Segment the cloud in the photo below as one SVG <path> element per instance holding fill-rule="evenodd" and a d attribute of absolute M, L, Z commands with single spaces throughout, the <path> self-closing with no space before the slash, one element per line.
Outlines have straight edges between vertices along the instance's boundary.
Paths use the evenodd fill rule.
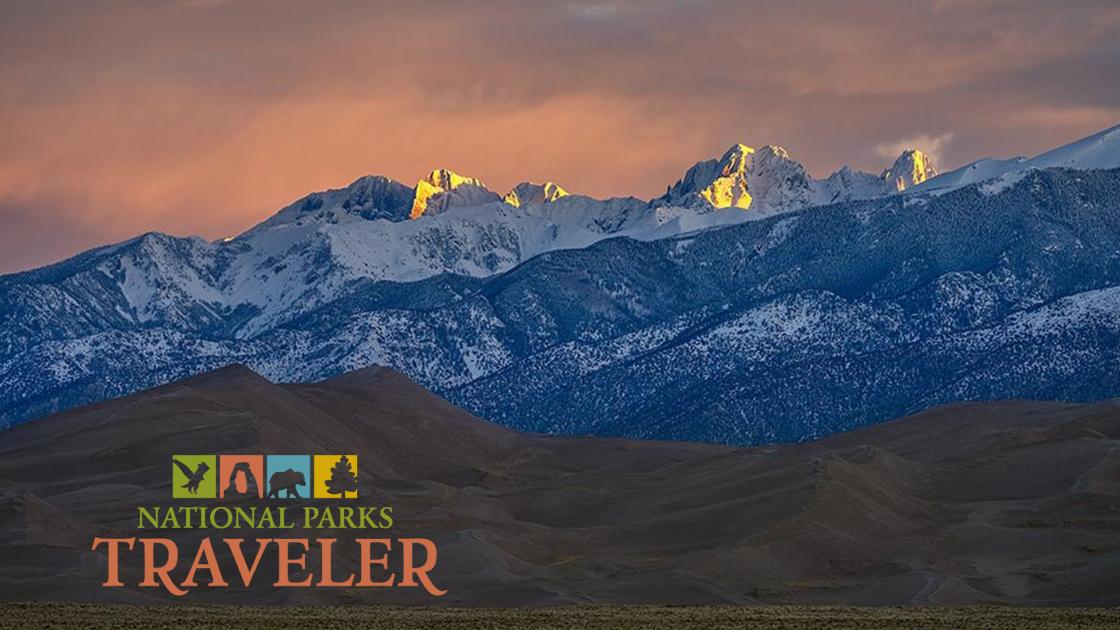
<path fill-rule="evenodd" d="M 589 5 L 569 5 L 568 8 L 571 13 L 577 17 L 590 20 L 600 20 L 612 18 L 618 13 L 618 9 L 617 5 L 611 4 L 593 4 Z"/>
<path fill-rule="evenodd" d="M 28 225 L 20 240 L 53 223 L 80 220 L 101 228 L 56 238 L 44 231 L 39 248 L 27 248 L 0 230 L 0 251 L 21 249 L 39 261 L 149 229 L 217 238 L 245 229 L 307 191 L 346 184 L 362 174 L 381 173 L 411 183 L 436 166 L 448 166 L 504 189 L 523 179 L 549 179 L 584 194 L 655 196 L 695 161 L 718 155 L 734 142 L 783 145 L 815 175 L 823 177 L 843 164 L 877 172 L 885 160 L 875 145 L 924 144 L 945 169 L 980 157 L 1035 153 L 1096 131 L 1120 108 L 1120 83 L 1111 80 L 1120 61 L 1120 4 L 1103 0 L 1017 0 L 1013 12 L 1001 1 L 926 4 L 873 0 L 864 3 L 646 0 L 543 2 L 500 0 L 473 4 L 468 12 L 449 0 L 415 3 L 345 0 L 329 3 L 192 0 L 183 2 L 19 3 L 0 0 L 0 193 L 6 220 Z"/>
<path fill-rule="evenodd" d="M 81 216 L 69 217 L 65 220 L 59 220 L 58 209 L 73 204 L 73 199 L 48 196 L 20 199 L 0 198 L 0 226 L 3 226 L 0 251 L 0 270 L 7 272 L 24 270 L 56 262 L 64 255 L 88 248 L 92 245 L 126 238 L 132 234 L 130 225 L 128 233 L 122 230 L 114 231 L 112 226 L 100 225 Z"/>
<path fill-rule="evenodd" d="M 904 151 L 910 149 L 919 149 L 929 156 L 937 168 L 943 168 L 945 152 L 956 135 L 952 131 L 936 135 L 923 133 L 892 141 L 881 143 L 875 146 L 874 150 L 876 154 L 890 160 L 894 160 Z"/>

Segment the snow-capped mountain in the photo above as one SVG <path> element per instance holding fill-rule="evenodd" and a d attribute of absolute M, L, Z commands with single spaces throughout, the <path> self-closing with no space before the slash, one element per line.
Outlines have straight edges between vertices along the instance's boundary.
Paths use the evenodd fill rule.
<path fill-rule="evenodd" d="M 1031 158 L 1020 156 L 1008 159 L 985 158 L 929 179 L 912 188 L 911 192 L 942 193 L 975 183 L 986 182 L 992 187 L 1000 188 L 1020 180 L 1028 171 L 1049 168 L 1066 168 L 1083 170 L 1120 168 L 1120 124 L 1077 141 L 1043 153 Z"/>
<path fill-rule="evenodd" d="M 409 219 L 416 219 L 426 214 L 431 215 L 441 213 L 452 207 L 477 206 L 499 201 L 499 196 L 492 192 L 479 180 L 475 178 L 461 176 L 448 169 L 436 169 L 426 178 L 420 180 L 414 189 L 414 199 L 409 215 Z"/>
<path fill-rule="evenodd" d="M 801 164 L 792 159 L 783 147 L 767 145 L 757 150 L 738 143 L 732 146 L 720 159 L 700 162 L 689 169 L 681 180 L 669 187 L 663 196 L 651 202 L 654 206 L 683 207 L 703 211 L 733 208 L 751 211 L 740 218 L 756 218 L 829 203 L 875 198 L 901 192 L 935 175 L 936 171 L 929 157 L 918 149 L 907 149 L 879 176 L 843 168 L 822 180 L 813 179 Z"/>
<path fill-rule="evenodd" d="M 937 171 L 930 157 L 918 149 L 911 148 L 903 151 L 893 164 L 881 174 L 880 178 L 887 190 L 902 192 L 937 176 Z"/>
<path fill-rule="evenodd" d="M 568 196 L 568 192 L 553 182 L 546 182 L 542 185 L 529 182 L 521 182 L 503 197 L 503 201 L 511 206 L 518 207 L 543 204 L 555 201 L 560 198 Z"/>
<path fill-rule="evenodd" d="M 345 188 L 311 193 L 239 236 L 210 244 L 196 238 L 180 244 L 171 236 L 152 234 L 103 250 L 96 266 L 88 267 L 76 258 L 76 276 L 108 277 L 118 284 L 119 300 L 104 300 L 98 307 L 111 309 L 104 317 L 144 326 L 165 321 L 188 326 L 180 312 L 206 313 L 202 327 L 220 319 L 236 337 L 251 337 L 336 299 L 369 282 L 412 282 L 443 274 L 483 277 L 506 271 L 536 255 L 555 250 L 586 247 L 602 239 L 623 236 L 647 241 L 806 207 L 820 202 L 869 196 L 860 186 L 815 181 L 778 146 L 757 150 L 737 144 L 721 159 L 702 163 L 711 173 L 694 166 L 682 181 L 705 181 L 694 200 L 682 192 L 678 203 L 646 202 L 631 198 L 601 200 L 569 193 L 555 183 L 522 183 L 503 196 L 489 190 L 481 180 L 438 168 L 411 187 L 382 176 L 363 176 Z M 735 206 L 725 198 L 737 185 L 744 193 Z M 872 194 L 885 193 L 881 185 Z"/>
<path fill-rule="evenodd" d="M 876 198 L 890 193 L 885 187 L 883 179 L 870 173 L 854 170 L 845 166 L 828 177 L 822 185 L 824 192 L 822 196 L 822 203 L 831 203 Z"/>
<path fill-rule="evenodd" d="M 557 184 L 521 184 L 504 196 L 488 190 L 480 181 L 438 169 L 414 188 L 382 177 L 364 177 L 345 188 L 308 195 L 240 236 L 220 242 L 148 234 L 37 270 L 0 277 L 0 419 L 17 421 L 238 361 L 282 381 L 313 379 L 373 363 L 390 365 L 482 415 L 526 429 L 745 442 L 798 439 L 899 415 L 927 404 L 974 397 L 1094 398 L 1119 394 L 1113 309 L 1120 248 L 1120 172 L 1029 170 L 997 190 L 987 178 L 933 195 L 921 193 L 943 176 L 909 186 L 932 167 L 916 153 L 904 154 L 882 177 L 845 169 L 815 181 L 783 149 L 734 146 L 723 157 L 695 165 L 665 196 L 649 203 L 631 198 L 600 200 L 564 192 Z M 1062 152 L 1064 163 L 1108 163 L 1099 137 Z"/>
<path fill-rule="evenodd" d="M 301 210 L 285 222 L 273 222 L 289 209 L 241 236 L 213 246 L 232 260 L 218 287 L 229 309 L 242 309 L 245 314 L 239 334 L 248 337 L 349 292 L 355 283 L 384 281 L 409 282 L 443 274 L 484 277 L 505 271 L 538 254 L 556 249 L 585 247 L 606 237 L 656 228 L 657 219 L 644 202 L 634 199 L 597 200 L 577 195 L 556 195 L 556 189 L 534 191 L 524 184 L 506 196 L 522 194 L 527 203 L 512 204 L 482 186 L 477 179 L 463 178 L 446 169 L 436 171 L 412 190 L 408 213 L 401 213 L 399 184 L 385 197 L 365 199 L 365 177 L 344 190 L 315 194 L 293 205 Z M 365 203 L 349 203 L 355 196 Z"/>

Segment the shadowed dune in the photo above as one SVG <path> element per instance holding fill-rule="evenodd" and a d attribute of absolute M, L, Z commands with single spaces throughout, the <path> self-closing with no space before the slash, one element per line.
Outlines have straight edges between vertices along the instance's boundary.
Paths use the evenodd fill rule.
<path fill-rule="evenodd" d="M 746 449 L 711 445 L 522 435 L 473 417 L 390 370 L 372 367 L 317 384 L 275 385 L 245 367 L 233 366 L 138 394 L 46 417 L 0 434 L 0 598 L 154 602 L 166 598 L 154 589 L 103 589 L 105 555 L 88 549 L 93 535 L 130 532 L 136 525 L 136 505 L 171 505 L 170 455 L 177 453 L 355 453 L 359 456 L 360 504 L 394 507 L 393 536 L 418 535 L 436 540 L 441 556 L 432 578 L 449 593 L 439 603 L 501 606 L 573 603 L 715 603 L 1117 605 L 1120 566 L 1120 407 L 1114 402 L 1084 405 L 1016 401 L 952 405 L 815 443 Z M 215 603 L 275 603 L 430 602 L 418 589 L 277 589 L 194 589 L 186 600 Z M 192 543 L 214 531 L 171 533 L 192 554 Z M 337 573 L 355 569 L 356 557 L 336 556 Z M 124 561 L 125 582 L 135 584 L 138 560 Z M 266 557 L 261 572 L 276 571 Z"/>

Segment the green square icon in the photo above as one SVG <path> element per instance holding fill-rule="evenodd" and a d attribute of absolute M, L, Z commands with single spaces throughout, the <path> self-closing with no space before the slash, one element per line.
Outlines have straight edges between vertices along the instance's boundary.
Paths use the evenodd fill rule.
<path fill-rule="evenodd" d="M 172 455 L 172 497 L 178 499 L 214 499 L 217 494 L 217 487 L 216 480 L 218 473 L 216 455 Z"/>

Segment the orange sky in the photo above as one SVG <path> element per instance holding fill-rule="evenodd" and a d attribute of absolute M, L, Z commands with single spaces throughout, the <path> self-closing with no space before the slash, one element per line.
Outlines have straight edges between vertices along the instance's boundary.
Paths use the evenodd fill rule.
<path fill-rule="evenodd" d="M 800 1 L 635 0 L 628 2 L 269 2 L 206 0 L 65 3 L 0 0 L 0 240 L 0 273 L 41 265 L 90 247 L 150 230 L 215 238 L 238 233 L 308 191 L 343 185 L 363 174 L 382 173 L 412 184 L 433 167 L 446 166 L 504 191 L 519 181 L 552 179 L 574 193 L 649 197 L 659 194 L 696 160 L 717 156 L 733 142 L 782 144 L 816 176 L 823 176 L 845 164 L 878 172 L 896 148 L 914 142 L 936 149 L 942 166 L 956 166 L 979 157 L 1035 153 L 1120 122 L 1120 3 L 1108 1 L 974 0 L 840 2 Z"/>

